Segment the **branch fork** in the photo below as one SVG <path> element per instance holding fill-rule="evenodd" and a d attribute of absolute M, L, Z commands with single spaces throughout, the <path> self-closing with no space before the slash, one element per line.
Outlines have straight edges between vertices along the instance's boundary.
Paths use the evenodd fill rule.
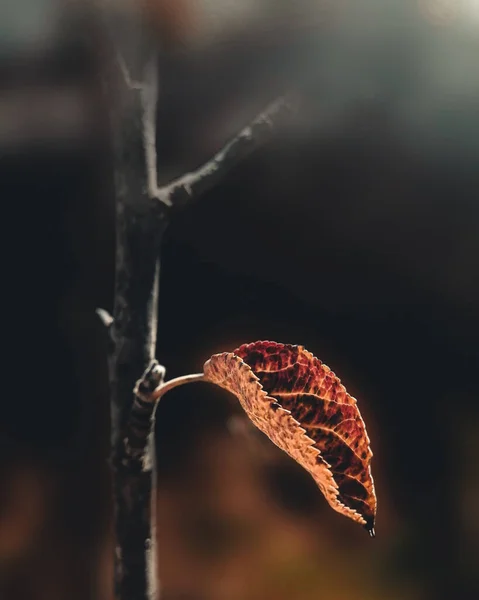
<path fill-rule="evenodd" d="M 269 140 L 276 130 L 296 110 L 297 100 L 292 94 L 284 96 L 274 101 L 248 125 L 243 129 L 207 162 L 196 170 L 182 176 L 161 187 L 158 184 L 156 142 L 156 111 L 158 95 L 158 83 L 157 62 L 153 57 L 145 66 L 144 82 L 133 82 L 122 57 L 118 54 L 119 65 L 128 89 L 140 92 L 143 109 L 143 138 L 147 172 L 147 192 L 150 199 L 155 200 L 169 208 L 174 207 L 183 207 L 220 183 L 230 171 L 246 159 L 251 153 Z"/>

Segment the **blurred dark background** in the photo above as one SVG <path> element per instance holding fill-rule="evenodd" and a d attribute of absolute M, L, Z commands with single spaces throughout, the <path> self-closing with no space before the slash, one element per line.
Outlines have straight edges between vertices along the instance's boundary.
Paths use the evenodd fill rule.
<path fill-rule="evenodd" d="M 162 252 L 158 354 L 170 377 L 197 372 L 210 355 L 259 338 L 302 344 L 332 368 L 359 402 L 371 437 L 378 502 L 377 538 L 371 541 L 360 527 L 331 511 L 308 475 L 245 423 L 236 403 L 227 394 L 201 383 L 173 391 L 163 399 L 157 414 L 159 572 L 167 600 L 371 600 L 385 598 L 407 600 L 474 599 L 479 595 L 479 422 L 477 372 L 479 284 L 478 188 L 479 184 L 479 4 L 471 0 L 246 1 L 211 0 L 147 1 L 151 18 L 168 44 L 161 59 L 158 122 L 159 174 L 164 181 L 202 163 L 281 91 L 307 83 L 298 119 L 267 147 L 255 153 L 218 188 L 189 210 L 174 215 Z M 4 246 L 4 391 L 0 426 L 0 599 L 111 598 L 111 530 L 108 464 L 108 393 L 105 337 L 93 311 L 98 305 L 111 310 L 114 267 L 114 206 L 106 109 L 101 90 L 102 69 L 95 36 L 80 2 L 25 0 L 0 11 L 0 180 L 4 211 L 1 223 Z"/>

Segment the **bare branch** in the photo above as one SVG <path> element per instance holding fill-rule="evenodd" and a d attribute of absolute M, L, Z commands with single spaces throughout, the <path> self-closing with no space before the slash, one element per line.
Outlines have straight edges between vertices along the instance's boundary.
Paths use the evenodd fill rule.
<path fill-rule="evenodd" d="M 141 82 L 133 80 L 130 74 L 129 70 L 123 57 L 117 46 L 115 44 L 114 49 L 115 47 L 116 60 L 119 68 L 123 76 L 124 81 L 128 89 L 133 90 L 142 91 L 145 85 Z"/>
<path fill-rule="evenodd" d="M 120 70 L 122 77 L 127 89 L 141 91 L 143 87 L 143 70 L 151 49 L 156 46 L 152 39 L 141 3 L 133 0 L 120 1 L 116 0 L 94 0 L 98 14 L 101 20 L 104 32 L 109 39 L 110 46 L 112 50 L 112 58 Z"/>
<path fill-rule="evenodd" d="M 159 252 L 162 236 L 167 223 L 166 211 L 158 211 L 158 219 L 151 219 L 152 202 L 149 190 L 156 188 L 155 115 L 157 89 L 156 85 L 155 44 L 138 2 L 121 3 L 98 0 L 102 7 L 99 15 L 105 34 L 112 43 L 108 58 L 113 66 L 105 69 L 105 79 L 111 128 L 116 194 L 116 253 L 113 322 L 108 331 L 114 342 L 108 348 L 110 384 L 112 497 L 115 531 L 115 564 L 114 579 L 116 600 L 158 600 L 159 584 L 156 579 L 156 557 L 155 504 L 152 500 L 155 488 L 154 449 L 152 419 L 154 404 L 145 407 L 132 395 L 137 378 L 143 371 L 154 379 L 156 388 L 164 376 L 164 371 L 153 363 L 156 343 L 159 269 Z M 103 321 L 108 322 L 104 314 L 99 314 Z"/>
<path fill-rule="evenodd" d="M 115 600 L 158 600 L 160 586 L 156 576 L 156 505 L 154 501 L 156 481 L 154 441 L 154 413 L 160 396 L 177 385 L 202 379 L 203 375 L 184 377 L 163 384 L 164 370 L 154 359 L 156 345 L 160 246 L 169 220 L 168 208 L 187 204 L 220 183 L 231 169 L 269 140 L 293 109 L 290 98 L 282 98 L 271 105 L 205 165 L 161 188 L 158 184 L 156 141 L 156 117 L 158 93 L 158 66 L 157 43 L 138 2 L 120 3 L 114 0 L 107 10 L 103 3 L 102 22 L 112 43 L 109 58 L 121 73 L 121 77 L 112 76 L 111 69 L 106 70 L 116 189 L 116 270 L 113 317 L 100 309 L 97 313 L 109 332 L 111 342 L 108 351 L 111 392 L 111 459 L 116 547 L 115 556 Z M 141 381 L 134 382 L 143 371 Z"/>
<path fill-rule="evenodd" d="M 295 109 L 296 104 L 292 97 L 285 96 L 275 101 L 250 124 L 245 128 L 209 161 L 197 170 L 180 177 L 169 184 L 157 190 L 153 197 L 168 206 L 183 206 L 196 199 L 213 188 L 221 182 L 229 172 L 243 161 L 254 151 L 269 141 L 278 128 Z"/>
<path fill-rule="evenodd" d="M 156 56 L 149 61 L 145 68 L 145 80 L 141 88 L 141 99 L 143 110 L 142 120 L 143 136 L 143 141 L 145 156 L 147 184 L 147 190 L 149 198 L 156 198 L 158 194 L 157 160 L 156 145 L 156 118 L 158 91 L 158 62 Z M 166 205 L 171 207 L 171 203 L 168 198 L 161 201 Z"/>

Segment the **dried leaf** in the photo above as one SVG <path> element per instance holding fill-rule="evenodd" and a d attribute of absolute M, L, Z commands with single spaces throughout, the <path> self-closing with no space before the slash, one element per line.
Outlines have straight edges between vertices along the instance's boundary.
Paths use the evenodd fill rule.
<path fill-rule="evenodd" d="M 374 523 L 376 511 L 376 499 L 370 465 L 372 455 L 369 439 L 355 399 L 351 397 L 334 373 L 318 359 L 302 347 L 266 341 L 243 345 L 233 352 L 214 355 L 204 365 L 205 379 L 226 389 L 236 395 L 251 421 L 279 447 L 286 452 L 310 473 L 333 509 L 363 525 L 374 537 Z"/>

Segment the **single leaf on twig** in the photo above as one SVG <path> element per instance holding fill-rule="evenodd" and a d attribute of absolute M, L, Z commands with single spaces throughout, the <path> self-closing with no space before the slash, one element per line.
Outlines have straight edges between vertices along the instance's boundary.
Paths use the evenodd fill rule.
<path fill-rule="evenodd" d="M 310 473 L 333 509 L 363 525 L 374 537 L 374 523 L 376 511 L 376 497 L 370 467 L 372 455 L 369 439 L 355 399 L 351 397 L 334 373 L 318 359 L 302 347 L 265 341 L 242 345 L 232 352 L 213 355 L 204 365 L 205 380 L 216 384 L 235 394 L 252 422 L 279 447 L 286 452 Z"/>

